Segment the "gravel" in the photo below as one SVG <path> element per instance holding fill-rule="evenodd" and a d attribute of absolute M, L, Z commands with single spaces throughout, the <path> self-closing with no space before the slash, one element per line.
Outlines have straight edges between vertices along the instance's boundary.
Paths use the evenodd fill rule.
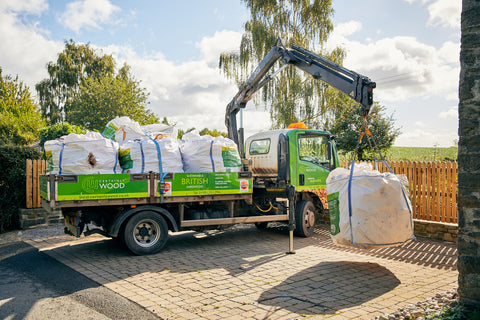
<path fill-rule="evenodd" d="M 64 225 L 53 225 L 49 226 L 44 226 L 27 229 L 19 231 L 14 231 L 0 234 L 0 243 L 8 243 L 26 240 L 33 240 L 37 239 L 57 237 L 61 236 L 65 236 L 64 229 Z"/>
<path fill-rule="evenodd" d="M 403 308 L 399 308 L 395 313 L 385 314 L 375 317 L 375 320 L 402 320 L 406 319 L 417 320 L 422 320 L 427 319 L 433 317 L 441 312 L 444 307 L 454 307 L 458 306 L 458 295 L 456 289 L 452 289 L 445 292 L 438 293 L 433 297 L 415 304 L 411 304 Z"/>

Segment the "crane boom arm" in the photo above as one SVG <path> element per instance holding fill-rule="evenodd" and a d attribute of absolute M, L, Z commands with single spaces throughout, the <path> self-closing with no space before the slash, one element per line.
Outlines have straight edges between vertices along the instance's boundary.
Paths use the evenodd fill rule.
<path fill-rule="evenodd" d="M 239 138 L 239 134 L 237 127 L 236 116 L 240 109 L 245 107 L 248 101 L 252 98 L 253 94 L 259 90 L 271 80 L 275 74 L 288 65 L 292 65 L 310 74 L 316 79 L 321 80 L 349 96 L 356 101 L 362 104 L 361 110 L 362 116 L 367 116 L 373 101 L 373 90 L 376 85 L 369 78 L 347 69 L 327 59 L 300 47 L 294 45 L 292 48 L 286 48 L 279 46 L 274 46 L 267 54 L 247 80 L 244 85 L 227 106 L 226 110 L 225 121 L 230 139 L 237 143 L 240 155 L 244 159 L 243 141 L 243 137 Z M 280 58 L 284 61 L 284 65 L 274 73 L 270 75 L 267 74 L 273 66 Z"/>

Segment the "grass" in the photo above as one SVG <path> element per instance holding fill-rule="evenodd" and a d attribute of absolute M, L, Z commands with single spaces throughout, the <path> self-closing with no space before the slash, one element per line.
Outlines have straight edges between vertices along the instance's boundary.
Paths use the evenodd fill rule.
<path fill-rule="evenodd" d="M 385 159 L 389 161 L 456 161 L 457 157 L 458 147 L 391 147 L 384 155 Z M 351 154 L 342 154 L 340 151 L 339 156 L 340 160 L 351 160 Z"/>
<path fill-rule="evenodd" d="M 457 159 L 457 147 L 439 148 L 441 147 L 391 147 L 388 151 L 386 156 L 387 160 L 392 160 L 397 161 L 401 160 L 420 161 L 453 161 Z"/>

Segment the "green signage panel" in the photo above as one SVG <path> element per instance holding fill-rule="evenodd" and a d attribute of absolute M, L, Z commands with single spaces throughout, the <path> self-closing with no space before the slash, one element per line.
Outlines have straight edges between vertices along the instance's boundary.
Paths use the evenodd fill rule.
<path fill-rule="evenodd" d="M 112 199 L 133 198 L 148 197 L 148 180 L 131 181 L 130 174 L 95 174 L 91 175 L 78 175 L 78 182 L 59 182 L 57 188 L 57 201 L 76 200 Z"/>
<path fill-rule="evenodd" d="M 329 210 L 330 220 L 331 227 L 330 230 L 331 235 L 335 235 L 339 233 L 340 231 L 339 222 L 340 224 L 340 217 L 339 196 L 339 192 L 334 192 L 336 193 L 328 194 L 327 197 Z"/>
<path fill-rule="evenodd" d="M 176 173 L 173 175 L 173 179 L 164 181 L 164 196 L 180 196 L 203 195 L 232 194 L 252 193 L 252 178 L 239 178 L 237 172 L 219 172 L 217 173 Z M 157 196 L 160 196 L 160 183 L 158 183 L 157 190 Z"/>

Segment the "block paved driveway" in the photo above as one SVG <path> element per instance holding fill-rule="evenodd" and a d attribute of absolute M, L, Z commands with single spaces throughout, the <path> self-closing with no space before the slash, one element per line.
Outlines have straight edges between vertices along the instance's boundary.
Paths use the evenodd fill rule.
<path fill-rule="evenodd" d="M 312 238 L 294 238 L 295 255 L 285 254 L 288 249 L 288 232 L 282 225 L 259 231 L 252 225 L 239 225 L 222 231 L 186 232 L 171 234 L 164 250 L 155 255 L 138 257 L 131 255 L 112 240 L 97 235 L 78 239 L 66 236 L 37 240 L 29 240 L 28 243 L 61 262 L 102 285 L 137 303 L 163 319 L 372 319 L 376 316 L 430 298 L 439 292 L 457 288 L 456 245 L 452 243 L 420 239 L 403 247 L 379 249 L 372 251 L 338 247 L 332 244 L 326 227 L 319 227 Z"/>

